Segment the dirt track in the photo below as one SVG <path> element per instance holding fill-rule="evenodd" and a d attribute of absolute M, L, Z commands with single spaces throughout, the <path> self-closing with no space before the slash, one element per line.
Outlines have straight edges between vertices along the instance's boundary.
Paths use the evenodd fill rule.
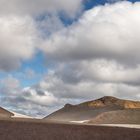
<path fill-rule="evenodd" d="M 66 124 L 62 124 L 48 123 L 36 121 L 27 121 L 21 120 L 23 121 L 0 120 L 0 140 L 140 140 L 140 129 L 122 128 L 115 127 L 95 126 L 82 125 Z"/>

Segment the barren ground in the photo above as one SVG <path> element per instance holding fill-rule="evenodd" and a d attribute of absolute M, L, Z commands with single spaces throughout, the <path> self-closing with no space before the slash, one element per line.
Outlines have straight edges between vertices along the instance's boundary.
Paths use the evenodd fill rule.
<path fill-rule="evenodd" d="M 140 140 L 140 129 L 132 128 L 126 128 L 107 126 L 98 126 L 78 124 L 66 124 L 54 123 L 50 123 L 38 120 L 26 119 L 21 119 L 17 120 L 13 119 L 7 120 L 2 120 L 1 118 L 0 123 L 0 140 Z"/>

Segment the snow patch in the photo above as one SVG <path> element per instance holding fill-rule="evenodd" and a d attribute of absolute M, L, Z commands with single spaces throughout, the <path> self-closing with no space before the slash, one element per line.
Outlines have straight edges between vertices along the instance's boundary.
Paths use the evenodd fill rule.
<path fill-rule="evenodd" d="M 69 121 L 72 123 L 85 123 L 89 121 L 90 120 L 83 120 L 79 121 Z"/>

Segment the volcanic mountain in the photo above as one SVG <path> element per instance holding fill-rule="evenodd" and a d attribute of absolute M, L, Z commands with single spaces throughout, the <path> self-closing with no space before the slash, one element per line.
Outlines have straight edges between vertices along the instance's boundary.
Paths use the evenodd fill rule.
<path fill-rule="evenodd" d="M 140 103 L 139 101 L 135 101 L 119 99 L 115 97 L 107 96 L 106 96 L 99 99 L 86 102 L 76 105 L 67 104 L 61 109 L 55 112 L 44 118 L 45 119 L 49 121 L 56 121 L 73 122 L 80 121 L 78 122 L 86 121 L 89 123 L 131 123 L 135 124 L 139 123 L 140 125 Z"/>

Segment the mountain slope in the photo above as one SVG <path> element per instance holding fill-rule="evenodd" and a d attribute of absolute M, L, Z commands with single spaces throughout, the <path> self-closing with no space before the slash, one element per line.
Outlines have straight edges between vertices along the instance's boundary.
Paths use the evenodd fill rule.
<path fill-rule="evenodd" d="M 5 118 L 5 117 L 8 118 L 12 117 L 14 114 L 7 110 L 1 107 L 0 108 L 0 117 Z"/>
<path fill-rule="evenodd" d="M 77 105 L 66 104 L 63 108 L 55 112 L 44 118 L 45 119 L 51 121 L 75 121 L 92 120 L 99 115 L 101 115 L 103 113 L 113 111 L 117 111 L 131 110 L 133 109 L 134 110 L 140 109 L 140 102 L 136 101 L 124 100 L 109 96 L 106 96 L 99 99 L 87 102 L 82 103 Z"/>
<path fill-rule="evenodd" d="M 111 111 L 103 113 L 92 119 L 88 122 L 89 124 L 93 123 L 91 124 L 140 124 L 140 110 L 138 109 L 126 109 L 128 110 L 123 110 Z"/>

